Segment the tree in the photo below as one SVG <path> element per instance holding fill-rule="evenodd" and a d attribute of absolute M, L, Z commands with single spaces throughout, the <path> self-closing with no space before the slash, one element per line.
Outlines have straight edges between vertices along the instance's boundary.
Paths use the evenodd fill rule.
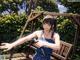
<path fill-rule="evenodd" d="M 80 2 L 76 2 L 76 0 L 74 1 L 72 0 L 71 2 L 68 0 L 61 0 L 62 4 L 63 4 L 68 8 L 68 12 L 71 13 L 78 13 L 79 15 L 80 11 Z"/>
<path fill-rule="evenodd" d="M 43 8 L 43 10 L 48 11 L 53 11 L 57 12 L 58 10 L 56 5 L 55 4 L 55 0 L 32 0 L 33 1 L 31 9 L 34 9 L 38 7 L 39 6 Z M 18 3 L 20 6 L 21 4 L 24 0 L 0 0 L 0 12 L 1 12 L 9 8 L 10 9 L 14 11 L 15 12 L 19 11 L 18 10 L 18 6 L 17 8 Z M 26 0 L 25 0 L 28 6 L 29 6 L 31 5 L 29 5 L 31 0 Z M 29 8 L 30 7 L 28 7 L 28 8 Z"/>

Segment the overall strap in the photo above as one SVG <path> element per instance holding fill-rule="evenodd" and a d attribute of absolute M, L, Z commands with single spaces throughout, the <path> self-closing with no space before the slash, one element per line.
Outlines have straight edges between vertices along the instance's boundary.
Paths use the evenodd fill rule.
<path fill-rule="evenodd" d="M 54 32 L 53 30 L 51 37 L 52 40 L 54 33 Z"/>
<path fill-rule="evenodd" d="M 41 37 L 43 41 L 45 38 L 41 35 L 43 35 L 43 31 L 42 29 L 40 39 Z M 41 48 L 41 49 L 43 56 L 46 56 L 43 48 Z"/>

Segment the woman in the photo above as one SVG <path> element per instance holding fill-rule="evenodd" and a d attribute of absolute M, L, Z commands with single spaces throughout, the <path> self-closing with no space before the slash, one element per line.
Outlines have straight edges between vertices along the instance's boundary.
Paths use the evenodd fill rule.
<path fill-rule="evenodd" d="M 54 16 L 48 15 L 44 17 L 43 24 L 43 29 L 41 30 L 36 31 L 29 35 L 25 37 L 21 38 L 16 41 L 12 43 L 1 43 L 5 45 L 1 46 L 0 47 L 2 49 L 7 48 L 7 51 L 13 48 L 14 47 L 24 43 L 24 42 L 32 40 L 32 38 L 36 38 L 37 37 L 38 38 L 38 42 L 33 44 L 33 45 L 37 47 L 35 57 L 34 55 L 33 60 L 50 60 L 50 57 L 52 53 L 52 50 L 58 50 L 60 47 L 60 38 L 59 34 L 55 32 L 56 28 L 56 20 L 52 17 Z"/>

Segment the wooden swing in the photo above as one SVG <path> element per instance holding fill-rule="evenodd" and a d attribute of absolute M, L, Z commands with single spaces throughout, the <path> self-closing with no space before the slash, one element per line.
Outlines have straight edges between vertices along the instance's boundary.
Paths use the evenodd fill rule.
<path fill-rule="evenodd" d="M 60 46 L 60 50 L 56 51 L 53 51 L 51 58 L 53 60 L 67 60 L 69 56 L 70 51 L 72 47 L 72 44 L 62 41 L 61 40 Z M 45 12 L 41 11 L 43 12 L 38 12 L 32 11 L 28 18 L 28 20 L 26 22 L 25 27 L 24 25 L 21 35 L 20 33 L 20 38 L 21 38 L 24 32 L 26 27 L 30 21 L 32 21 L 38 17 L 42 15 L 50 14 L 54 16 L 69 16 L 67 17 L 72 16 L 70 17 L 79 16 L 80 18 L 80 15 L 76 14 L 68 14 L 66 13 L 62 14 L 51 12 Z M 27 59 L 26 56 L 30 57 L 29 56 L 29 54 L 25 55 L 27 54 L 22 53 L 20 54 L 10 54 L 9 57 L 10 57 L 9 60 L 14 60 L 16 56 L 17 57 L 19 57 L 15 60 L 22 60 L 20 59 L 19 59 L 20 57 L 24 59 L 23 60 L 29 60 L 31 59 Z M 76 23 L 78 23 L 77 21 Z M 79 23 L 79 25 L 80 25 L 80 24 Z M 28 53 L 29 53 L 29 52 L 28 51 Z"/>

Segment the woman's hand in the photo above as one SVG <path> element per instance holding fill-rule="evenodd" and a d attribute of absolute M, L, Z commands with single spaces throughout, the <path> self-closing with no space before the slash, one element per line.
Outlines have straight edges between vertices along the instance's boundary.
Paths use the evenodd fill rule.
<path fill-rule="evenodd" d="M 3 49 L 4 51 L 8 51 L 12 49 L 13 48 L 12 44 L 8 43 L 1 43 L 0 49 Z"/>
<path fill-rule="evenodd" d="M 35 46 L 39 48 L 46 45 L 48 42 L 43 41 L 39 40 L 38 42 L 33 44 Z"/>

